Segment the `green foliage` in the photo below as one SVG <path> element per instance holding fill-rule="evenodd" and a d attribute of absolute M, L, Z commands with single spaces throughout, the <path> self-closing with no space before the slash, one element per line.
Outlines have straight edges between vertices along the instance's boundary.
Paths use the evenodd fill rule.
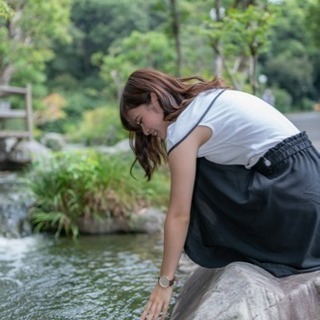
<path fill-rule="evenodd" d="M 89 146 L 94 145 L 113 145 L 122 140 L 127 138 L 128 134 L 122 127 L 119 116 L 119 112 L 118 108 L 105 106 L 90 111 L 86 111 L 83 115 L 83 119 L 79 126 L 75 132 L 69 134 L 68 136 L 71 141 L 84 143 Z"/>
<path fill-rule="evenodd" d="M 149 30 L 150 20 L 154 16 L 150 10 L 154 1 L 152 0 L 147 2 L 143 0 L 138 0 L 134 1 L 128 0 L 111 0 L 107 1 L 103 0 L 93 0 L 89 1 L 85 0 L 74 0 L 71 15 L 72 20 L 75 26 L 83 32 L 84 36 L 84 41 L 88 48 L 89 52 L 88 51 L 89 56 L 93 53 L 99 51 L 106 51 L 111 43 L 118 38 L 122 38 L 128 36 L 132 30 L 136 30 L 145 31 Z"/>
<path fill-rule="evenodd" d="M 320 25 L 320 18 L 319 20 L 320 14 L 320 0 L 312 0 L 314 1 L 309 1 L 306 11 L 305 24 L 305 28 L 310 35 L 315 45 L 319 48 L 320 44 L 320 31 L 319 33 Z"/>
<path fill-rule="evenodd" d="M 248 56 L 254 56 L 262 53 L 268 50 L 270 43 L 271 26 L 274 22 L 275 16 L 268 10 L 261 11 L 261 7 L 251 5 L 245 10 L 240 10 L 233 8 L 230 9 L 226 17 L 223 21 L 223 26 L 224 34 L 223 34 L 225 46 L 226 54 L 234 53 L 241 54 L 245 53 Z"/>
<path fill-rule="evenodd" d="M 292 96 L 292 103 L 291 108 L 301 108 L 303 98 L 310 98 L 320 94 L 314 94 L 314 92 L 319 92 L 319 82 L 316 80 L 320 78 L 320 69 L 315 68 L 316 58 L 314 54 L 314 47 L 310 39 L 310 34 L 307 30 L 306 26 L 307 20 L 308 9 L 315 0 L 299 0 L 295 1 L 287 0 L 282 0 L 278 5 L 278 16 L 275 22 L 274 31 L 272 35 L 272 45 L 262 64 L 263 73 L 267 75 L 269 85 L 274 87 L 276 86 L 286 90 Z"/>
<path fill-rule="evenodd" d="M 21 1 L 14 0 L 7 3 L 13 13 L 6 22 L 0 21 L 0 83 L 24 87 L 28 83 L 32 83 L 33 93 L 33 106 L 35 110 L 41 103 L 38 98 L 46 94 L 46 89 L 44 83 L 46 79 L 45 72 L 45 63 L 54 57 L 54 52 L 50 49 L 54 40 L 64 41 L 68 40 L 66 29 L 69 22 L 69 10 L 70 0 L 41 1 L 35 0 L 29 0 L 22 4 Z"/>
<path fill-rule="evenodd" d="M 312 85 L 312 81 L 313 67 L 306 54 L 299 49 L 295 49 L 293 45 L 289 42 L 288 42 L 291 46 L 291 51 L 287 50 L 267 62 L 265 73 L 268 77 L 269 81 L 272 86 L 278 85 L 280 87 L 286 90 L 291 96 L 295 105 L 301 104 L 300 98 L 304 96 Z M 290 60 L 290 64 L 286 63 Z M 301 45 L 297 46 L 301 48 Z"/>
<path fill-rule="evenodd" d="M 219 68 L 224 68 L 224 77 L 231 81 L 234 87 L 238 89 L 243 90 L 244 83 L 240 82 L 241 77 L 240 73 L 244 74 L 247 81 L 251 86 L 251 91 L 255 93 L 257 86 L 256 82 L 257 76 L 256 72 L 258 56 L 269 49 L 270 45 L 270 37 L 276 14 L 273 6 L 260 5 L 247 5 L 245 8 L 233 6 L 227 7 L 218 17 L 217 10 L 211 10 L 212 14 L 210 18 L 208 17 L 204 19 L 204 26 L 199 28 L 199 33 L 207 37 L 210 45 L 215 52 L 217 61 L 221 60 Z"/>
<path fill-rule="evenodd" d="M 286 90 L 278 88 L 272 88 L 272 92 L 275 98 L 275 106 L 280 112 L 285 113 L 292 111 L 292 98 L 288 92 Z"/>
<path fill-rule="evenodd" d="M 78 83 L 78 89 L 68 90 L 63 90 L 60 88 L 56 89 L 62 97 L 66 100 L 66 105 L 63 109 L 65 115 L 63 118 L 59 119 L 37 124 L 38 128 L 45 132 L 52 132 L 65 133 L 73 137 L 73 133 L 79 131 L 79 126 L 82 120 L 83 116 L 86 111 L 94 109 L 101 105 L 105 104 L 105 98 L 101 96 L 97 90 L 89 88 L 82 88 Z M 77 138 L 78 141 L 81 138 Z"/>
<path fill-rule="evenodd" d="M 172 25 L 169 2 L 160 0 L 92 0 L 62 0 L 48 1 L 30 0 L 22 2 L 18 0 L 0 1 L 0 83 L 26 87 L 26 83 L 32 83 L 34 111 L 41 109 L 43 98 L 52 92 L 59 92 L 65 97 L 68 103 L 65 109 L 66 118 L 39 125 L 37 130 L 73 133 L 84 117 L 83 113 L 104 105 L 116 105 L 120 97 L 126 77 L 136 68 L 153 67 L 172 74 L 177 70 Z M 219 1 L 191 0 L 181 0 L 176 3 L 179 15 L 180 42 L 182 55 L 181 75 L 197 74 L 205 78 L 211 78 L 217 73 L 223 77 L 234 87 L 247 91 L 257 87 L 255 68 L 268 77 L 267 86 L 281 88 L 291 95 L 293 108 L 309 108 L 309 100 L 317 101 L 320 97 L 320 75 L 318 47 L 319 41 L 319 17 L 320 0 L 243 1 L 229 0 Z M 223 9 L 218 17 L 216 9 L 218 3 Z M 94 141 L 96 137 L 89 137 L 88 142 Z M 86 122 L 81 127 L 91 127 Z M 84 130 L 84 135 L 89 135 L 88 130 Z"/>
<path fill-rule="evenodd" d="M 92 217 L 96 219 L 107 219 L 121 216 L 125 218 L 140 208 L 149 205 L 151 201 L 159 207 L 163 206 L 167 203 L 169 182 L 169 177 L 166 171 L 159 172 L 152 183 L 148 183 L 143 179 L 133 179 L 128 172 L 133 159 L 128 154 L 102 155 L 92 151 L 78 152 L 57 153 L 50 158 L 35 164 L 28 176 L 29 185 L 36 199 L 36 203 L 31 209 L 31 218 L 36 231 L 54 231 L 58 238 L 61 233 L 77 237 L 79 233 L 78 222 L 81 217 Z M 139 176 L 142 169 L 138 169 Z"/>
<path fill-rule="evenodd" d="M 4 24 L 0 25 L 0 36 L 1 40 L 0 53 L 6 56 L 6 58 L 1 65 L 2 69 L 11 66 L 15 69 L 15 81 L 18 83 L 24 83 L 27 81 L 37 80 L 37 73 L 44 71 L 44 63 L 53 57 L 53 53 L 50 49 L 50 45 L 54 39 L 62 39 L 67 40 L 66 35 L 65 28 L 68 23 L 68 6 L 69 0 L 43 1 L 29 0 L 25 6 L 19 6 L 19 1 L 11 1 L 10 4 L 14 10 L 14 14 L 7 25 Z M 23 74 L 17 77 L 18 71 L 23 71 Z M 19 34 L 19 36 L 12 36 L 15 34 Z"/>
<path fill-rule="evenodd" d="M 108 55 L 103 56 L 101 68 L 101 77 L 108 85 L 108 93 L 111 98 L 119 98 L 124 83 L 130 73 L 139 68 L 146 68 L 148 67 L 170 72 L 174 69 L 174 54 L 173 45 L 167 37 L 163 33 L 152 31 L 144 33 L 133 31 L 129 37 L 117 41 L 110 47 Z M 93 60 L 98 65 L 101 54 L 93 55 Z"/>
<path fill-rule="evenodd" d="M 13 10 L 9 7 L 7 3 L 1 0 L 0 1 L 0 19 L 1 17 L 4 18 L 6 20 L 8 20 L 13 14 Z"/>
<path fill-rule="evenodd" d="M 94 53 L 100 52 L 106 55 L 110 46 L 115 40 L 126 38 L 134 30 L 145 33 L 161 25 L 165 18 L 167 17 L 155 10 L 159 0 L 137 0 L 133 1 L 129 0 L 93 0 L 89 1 L 85 0 L 73 0 L 73 4 L 70 13 L 73 26 L 71 30 L 74 41 L 67 45 L 56 45 L 56 51 L 60 53 L 54 61 L 48 66 L 48 72 L 52 78 L 56 78 L 59 74 L 67 69 L 70 74 L 77 79 L 82 80 L 88 77 L 96 77 L 98 70 L 97 66 L 91 63 L 91 58 Z"/>
<path fill-rule="evenodd" d="M 311 101 L 313 100 L 307 98 L 303 98 L 301 102 L 301 108 L 300 106 L 299 110 L 308 111 L 312 111 L 314 107 L 314 101 Z"/>
<path fill-rule="evenodd" d="M 47 230 L 56 229 L 56 236 L 59 236 L 62 230 L 67 234 L 71 233 L 75 238 L 77 235 L 77 217 L 82 214 L 81 210 L 85 205 L 84 200 L 86 193 L 94 187 L 96 183 L 98 172 L 98 163 L 95 157 L 83 153 L 71 154 L 61 154 L 57 153 L 53 158 L 45 162 L 39 163 L 36 165 L 30 174 L 30 186 L 32 191 L 36 197 L 36 205 L 31 212 L 32 220 L 35 225 L 35 230 Z"/>

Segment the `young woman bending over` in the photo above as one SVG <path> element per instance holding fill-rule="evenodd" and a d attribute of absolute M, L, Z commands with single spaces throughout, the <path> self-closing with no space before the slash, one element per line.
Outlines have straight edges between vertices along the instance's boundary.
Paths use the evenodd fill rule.
<path fill-rule="evenodd" d="M 304 132 L 300 132 L 289 120 L 272 106 L 255 96 L 226 88 L 221 80 L 205 81 L 198 77 L 177 78 L 152 69 L 135 70 L 128 79 L 123 92 L 120 109 L 120 115 L 123 126 L 128 130 L 132 149 L 148 180 L 163 161 L 168 161 L 171 175 L 171 186 L 170 199 L 164 227 L 164 243 L 163 258 L 158 280 L 140 319 L 164 319 L 167 312 L 179 259 L 183 249 L 195 263 L 208 268 L 219 268 L 235 261 L 243 261 L 257 265 L 278 277 L 320 270 L 320 156 Z"/>

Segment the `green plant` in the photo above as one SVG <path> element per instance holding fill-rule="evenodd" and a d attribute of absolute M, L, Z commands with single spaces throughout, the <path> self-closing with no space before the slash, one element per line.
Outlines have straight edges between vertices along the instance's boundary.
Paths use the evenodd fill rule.
<path fill-rule="evenodd" d="M 156 174 L 151 184 L 143 178 L 141 169 L 137 168 L 136 173 L 137 179 L 133 179 L 130 175 L 129 169 L 134 157 L 125 153 L 121 153 L 114 155 L 105 155 L 89 150 L 90 151 L 56 153 L 49 159 L 35 164 L 28 176 L 29 185 L 36 199 L 35 205 L 31 209 L 31 220 L 35 231 L 54 231 L 57 238 L 62 233 L 76 237 L 79 233 L 78 223 L 80 218 L 107 219 L 121 217 L 129 219 L 131 214 L 137 212 L 140 208 L 150 206 L 164 207 L 167 203 L 169 191 L 169 177 L 165 167 Z"/>
<path fill-rule="evenodd" d="M 95 145 L 113 145 L 121 140 L 126 138 L 129 135 L 124 130 L 121 125 L 119 118 L 119 113 L 118 109 L 114 107 L 107 107 L 100 107 L 90 111 L 87 111 L 84 113 L 82 122 L 80 123 L 80 127 L 73 133 L 68 135 L 71 141 L 80 142 L 84 142 L 85 144 L 90 146 Z"/>
<path fill-rule="evenodd" d="M 56 230 L 56 236 L 59 236 L 62 230 L 67 234 L 71 233 L 74 238 L 78 235 L 77 221 L 79 216 L 82 214 L 82 210 L 85 205 L 85 197 L 87 192 L 95 187 L 99 171 L 99 164 L 95 155 L 90 152 L 75 152 L 71 153 L 57 153 L 51 158 L 35 165 L 29 176 L 29 185 L 36 198 L 36 204 L 31 210 L 31 217 L 36 231 L 45 230 Z"/>
<path fill-rule="evenodd" d="M 275 106 L 279 111 L 283 113 L 287 113 L 292 111 L 292 98 L 289 93 L 285 90 L 277 87 L 273 87 L 272 90 L 273 93 L 275 98 Z"/>

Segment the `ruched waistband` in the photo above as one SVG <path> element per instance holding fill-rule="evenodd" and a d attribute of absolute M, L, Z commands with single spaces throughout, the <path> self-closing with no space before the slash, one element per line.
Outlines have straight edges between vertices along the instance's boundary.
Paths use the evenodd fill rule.
<path fill-rule="evenodd" d="M 266 176 L 270 176 L 275 173 L 275 169 L 279 163 L 293 155 L 307 148 L 312 147 L 312 144 L 307 135 L 305 131 L 298 134 L 285 139 L 272 148 L 267 151 L 258 161 L 252 168 L 253 170 L 257 171 Z"/>

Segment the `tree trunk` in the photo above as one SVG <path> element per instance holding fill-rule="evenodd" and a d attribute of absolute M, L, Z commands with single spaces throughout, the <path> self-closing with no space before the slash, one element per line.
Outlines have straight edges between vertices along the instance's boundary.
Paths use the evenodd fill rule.
<path fill-rule="evenodd" d="M 0 68 L 0 85 L 6 86 L 9 85 L 10 82 L 13 74 L 15 70 L 16 69 L 12 66 L 14 65 L 9 65 L 5 67 L 1 70 Z"/>
<path fill-rule="evenodd" d="M 24 6 L 26 5 L 26 1 L 20 1 L 15 5 L 14 14 L 7 22 L 6 25 L 7 30 L 8 40 L 17 43 L 28 43 L 31 41 L 24 34 L 21 28 L 18 23 L 23 13 Z M 0 85 L 9 85 L 13 74 L 15 72 L 15 68 L 12 62 L 6 62 L 8 63 L 2 62 L 0 69 Z"/>
<path fill-rule="evenodd" d="M 250 58 L 250 82 L 252 91 L 252 94 L 256 95 L 258 87 L 257 84 L 256 74 L 257 58 L 257 54 L 252 54 Z"/>
<path fill-rule="evenodd" d="M 215 55 L 214 64 L 214 72 L 217 77 L 222 77 L 223 67 L 224 63 L 223 61 L 224 59 L 222 53 L 221 55 L 222 50 L 222 46 L 220 41 L 218 40 L 212 45 L 214 50 Z M 216 17 L 216 21 L 218 21 L 218 22 L 222 20 L 221 11 L 221 0 L 215 0 L 214 3 L 214 8 Z"/>
<path fill-rule="evenodd" d="M 114 70 L 113 69 L 110 73 L 111 76 L 114 82 L 116 88 L 117 94 L 117 99 L 120 103 L 122 94 L 123 89 L 122 84 L 120 80 L 120 76 L 118 71 Z"/>
<path fill-rule="evenodd" d="M 172 24 L 171 22 L 173 36 L 175 41 L 176 53 L 176 60 L 177 76 L 181 75 L 182 55 L 181 51 L 180 30 L 180 22 L 179 13 L 178 13 L 176 0 L 170 0 L 170 7 L 172 19 Z"/>

